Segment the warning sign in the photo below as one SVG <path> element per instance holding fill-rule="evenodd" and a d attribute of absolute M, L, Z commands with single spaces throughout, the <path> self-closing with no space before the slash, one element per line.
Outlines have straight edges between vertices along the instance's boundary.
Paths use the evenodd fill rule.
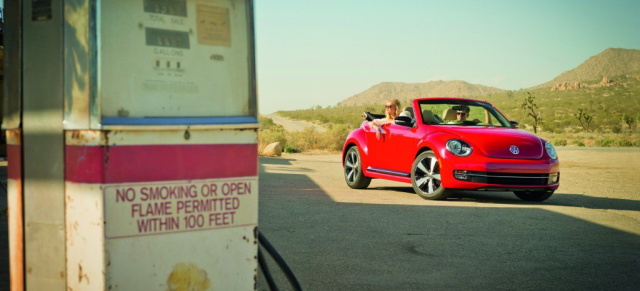
<path fill-rule="evenodd" d="M 160 183 L 105 186 L 104 190 L 105 220 L 105 234 L 107 238 L 116 238 L 211 229 L 252 225 L 257 225 L 258 182 L 256 177 L 247 178 L 204 180 L 179 183 Z"/>
<path fill-rule="evenodd" d="M 227 8 L 218 7 L 203 5 L 197 5 L 196 22 L 197 20 L 197 35 L 198 43 L 208 45 L 226 46 L 231 47 L 231 39 L 229 17 L 229 9 Z"/>

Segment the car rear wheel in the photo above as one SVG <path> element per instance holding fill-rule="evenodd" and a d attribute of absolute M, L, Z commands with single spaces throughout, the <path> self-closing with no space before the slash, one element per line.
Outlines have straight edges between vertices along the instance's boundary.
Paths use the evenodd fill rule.
<path fill-rule="evenodd" d="M 363 175 L 362 166 L 360 155 L 357 146 L 352 146 L 347 152 L 344 159 L 344 170 L 345 180 L 348 186 L 355 189 L 363 189 L 368 187 L 372 179 Z"/>
<path fill-rule="evenodd" d="M 543 190 L 541 191 L 514 191 L 515 195 L 522 200 L 527 201 L 531 201 L 540 202 L 545 200 L 549 198 L 554 192 L 555 191 Z"/>
<path fill-rule="evenodd" d="M 442 185 L 440 170 L 440 166 L 436 156 L 432 151 L 427 151 L 420 154 L 415 160 L 412 167 L 411 178 L 412 184 L 415 192 L 424 199 L 435 200 L 440 200 L 448 198 L 451 194 L 451 190 L 445 189 Z"/>

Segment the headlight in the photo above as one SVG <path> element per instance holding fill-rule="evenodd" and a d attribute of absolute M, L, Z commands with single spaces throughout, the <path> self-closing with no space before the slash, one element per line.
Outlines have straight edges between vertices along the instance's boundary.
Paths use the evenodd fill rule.
<path fill-rule="evenodd" d="M 470 145 L 469 144 L 465 142 L 460 140 L 452 139 L 453 140 L 449 140 L 446 144 L 446 147 L 448 151 L 457 156 L 464 157 L 468 156 L 472 153 L 472 149 Z"/>
<path fill-rule="evenodd" d="M 555 149 L 551 143 L 547 141 L 545 144 L 545 148 L 548 155 L 553 159 L 557 159 L 557 153 Z"/>

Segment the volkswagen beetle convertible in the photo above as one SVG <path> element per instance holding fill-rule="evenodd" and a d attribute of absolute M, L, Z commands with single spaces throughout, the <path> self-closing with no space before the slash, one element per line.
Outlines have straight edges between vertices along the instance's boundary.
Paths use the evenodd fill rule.
<path fill-rule="evenodd" d="M 367 121 L 348 135 L 343 150 L 343 162 L 345 181 L 350 188 L 360 189 L 368 187 L 372 179 L 383 179 L 411 183 L 415 192 L 424 199 L 446 199 L 456 190 L 510 191 L 524 201 L 543 201 L 550 197 L 559 186 L 559 164 L 557 154 L 552 144 L 530 133 L 516 128 L 518 123 L 507 119 L 503 114 L 488 102 L 470 99 L 438 97 L 415 99 L 411 106 L 395 118 L 395 124 L 387 124 L 382 127 L 383 134 L 378 137 Z M 365 117 L 369 120 L 382 117 L 365 112 Z"/>

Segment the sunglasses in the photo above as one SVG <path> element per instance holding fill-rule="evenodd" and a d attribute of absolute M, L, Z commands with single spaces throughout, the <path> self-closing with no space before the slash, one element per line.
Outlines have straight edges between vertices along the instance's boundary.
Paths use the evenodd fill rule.
<path fill-rule="evenodd" d="M 385 108 L 395 108 L 395 105 L 386 105 Z"/>
<path fill-rule="evenodd" d="M 467 114 L 464 112 L 457 112 L 458 117 L 459 116 L 463 116 Z"/>

